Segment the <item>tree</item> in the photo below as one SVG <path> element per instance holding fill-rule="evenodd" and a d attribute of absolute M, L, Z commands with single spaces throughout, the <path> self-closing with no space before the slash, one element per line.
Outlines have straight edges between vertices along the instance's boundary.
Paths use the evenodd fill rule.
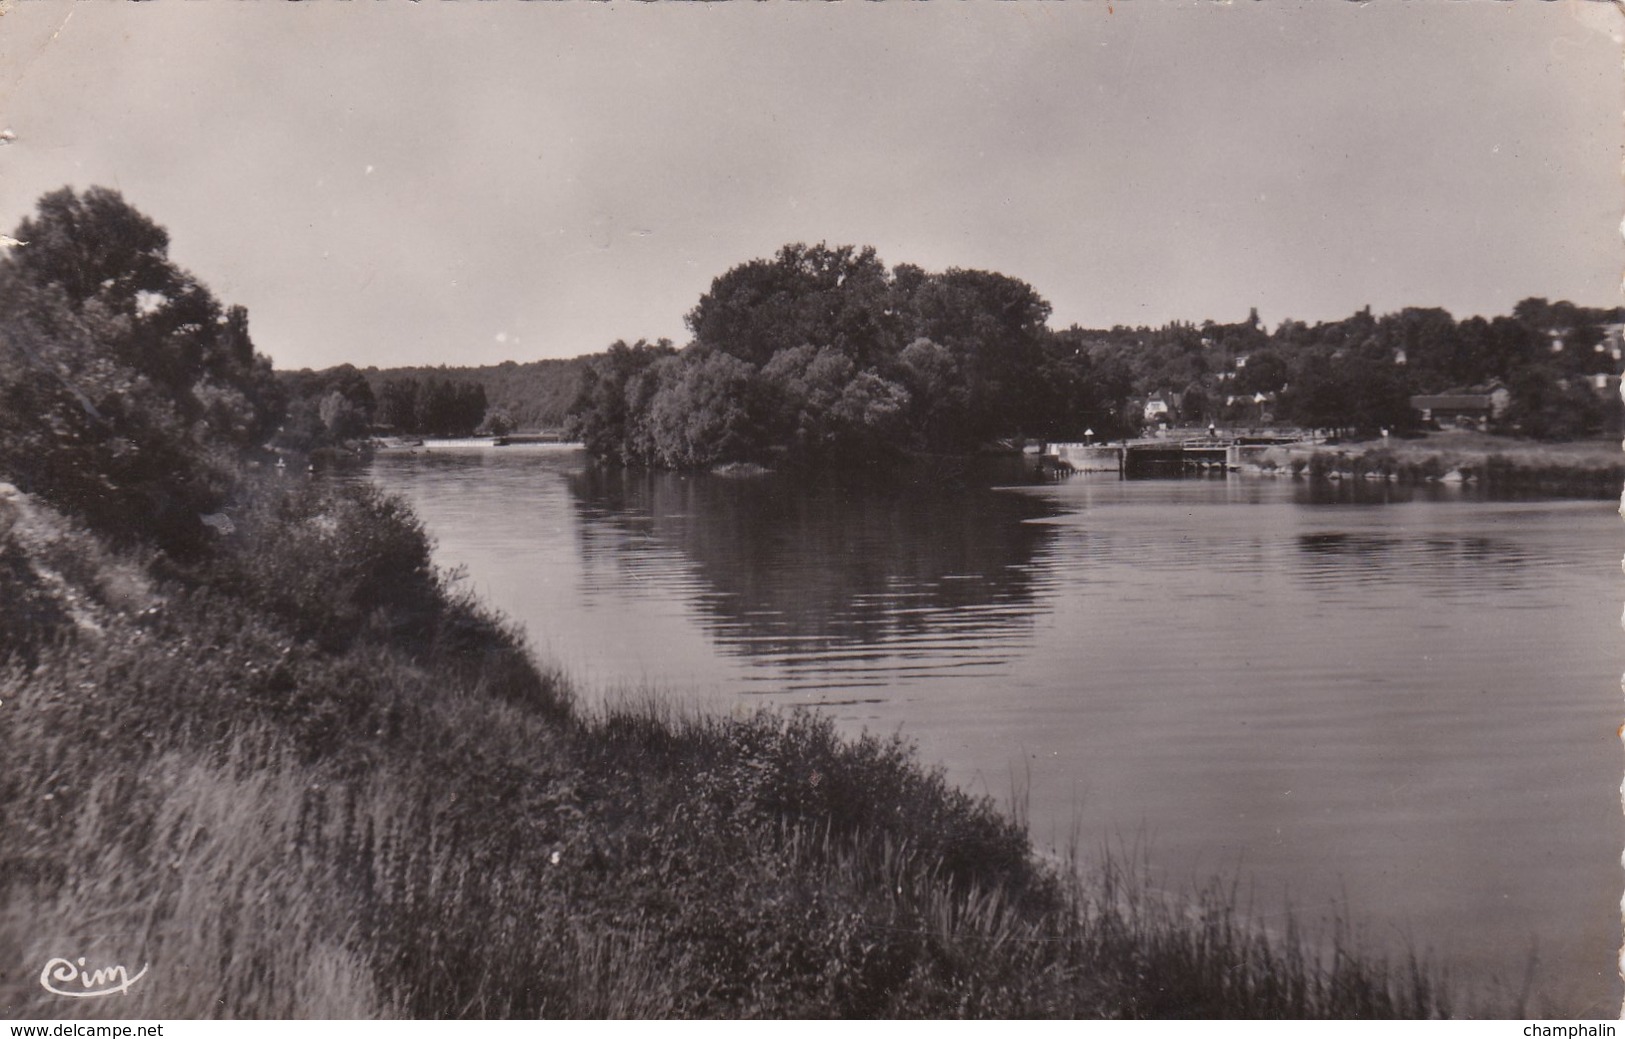
<path fill-rule="evenodd" d="M 516 427 L 513 419 L 506 409 L 494 405 L 487 412 L 479 429 L 496 436 L 505 436 L 513 432 Z"/>
<path fill-rule="evenodd" d="M 1316 351 L 1300 357 L 1292 372 L 1289 390 L 1282 397 L 1282 410 L 1300 425 L 1312 428 L 1328 428 L 1340 431 L 1349 425 L 1350 418 L 1346 396 L 1337 381 L 1331 356 L 1325 351 Z"/>
<path fill-rule="evenodd" d="M 1334 368 L 1334 376 L 1345 389 L 1349 402 L 1349 424 L 1355 429 L 1370 432 L 1386 429 L 1392 431 L 1411 429 L 1415 425 L 1416 417 L 1410 406 L 1409 388 L 1401 374 L 1391 363 L 1363 358 L 1351 358 Z"/>
<path fill-rule="evenodd" d="M 855 366 L 851 358 L 837 348 L 803 345 L 776 353 L 761 369 L 761 380 L 772 401 L 771 418 L 774 441 L 804 455 L 827 454 L 841 440 L 843 420 L 837 413 L 845 389 L 855 373 Z"/>
<path fill-rule="evenodd" d="M 776 354 L 760 371 L 763 392 L 769 402 L 768 432 L 774 445 L 787 448 L 796 458 L 858 460 L 895 449 L 910 398 L 907 388 L 869 368 L 858 371 L 854 361 L 835 347 L 815 348 L 805 345 Z"/>
<path fill-rule="evenodd" d="M 377 406 L 374 417 L 379 425 L 400 433 L 417 433 L 420 428 L 416 411 L 416 402 L 419 390 L 417 380 L 409 379 L 387 379 L 376 394 Z"/>
<path fill-rule="evenodd" d="M 1288 378 L 1288 366 L 1280 354 L 1272 350 L 1265 349 L 1249 355 L 1246 364 L 1236 372 L 1236 389 L 1240 392 L 1249 394 L 1278 392 L 1285 386 Z"/>
<path fill-rule="evenodd" d="M 1328 428 L 1340 432 L 1357 430 L 1374 431 L 1381 429 L 1402 430 L 1414 426 L 1414 415 L 1409 404 L 1409 391 L 1402 377 L 1393 365 L 1365 357 L 1333 354 L 1317 351 L 1302 357 L 1292 374 L 1289 390 L 1283 396 L 1283 410 L 1299 424 L 1315 428 Z"/>
<path fill-rule="evenodd" d="M 903 350 L 899 358 L 901 376 L 911 396 L 910 426 L 914 432 L 916 445 L 928 449 L 940 450 L 964 446 L 968 433 L 969 396 L 958 361 L 949 349 L 922 336 L 914 340 Z"/>
<path fill-rule="evenodd" d="M 94 300 L 111 315 L 132 318 L 141 310 L 143 295 L 176 296 L 179 272 L 167 260 L 168 232 L 124 202 L 118 191 L 93 186 L 80 196 L 67 186 L 42 197 L 36 205 L 37 215 L 23 218 L 12 236 L 25 244 L 13 250 L 7 260 L 22 281 L 42 286 L 56 284 L 65 295 L 70 309 L 81 310 Z"/>
<path fill-rule="evenodd" d="M 910 399 L 907 389 L 893 381 L 886 379 L 871 368 L 859 372 L 845 384 L 833 410 L 836 425 L 839 454 L 851 456 L 855 461 L 885 453 L 895 448 L 895 438 Z"/>
<path fill-rule="evenodd" d="M 749 260 L 718 277 L 686 319 L 697 341 L 759 366 L 778 352 L 805 344 L 836 347 L 864 366 L 894 355 L 900 345 L 898 324 L 892 311 L 889 276 L 872 248 L 794 244 L 783 246 L 772 260 Z"/>
<path fill-rule="evenodd" d="M 1594 391 L 1583 380 L 1567 378 L 1552 365 L 1528 365 L 1516 371 L 1509 381 L 1511 401 L 1503 421 L 1509 428 L 1526 436 L 1548 440 L 1565 440 L 1574 439 L 1595 431 L 1603 425 L 1606 409 Z"/>
<path fill-rule="evenodd" d="M 1087 432 L 1100 437 L 1116 437 L 1132 432 L 1122 418 L 1130 412 L 1126 402 L 1133 394 L 1131 373 L 1116 352 L 1096 353 L 1092 348 L 1097 342 L 1095 335 L 1074 327 L 1045 337 L 1038 372 L 1024 404 L 1024 427 L 1029 433 L 1052 440 L 1081 440 Z"/>
<path fill-rule="evenodd" d="M 356 439 L 366 434 L 368 427 L 368 416 L 339 390 L 333 389 L 322 399 L 319 408 L 319 415 L 332 441 L 339 442 Z"/>
<path fill-rule="evenodd" d="M 454 426 L 456 409 L 455 388 L 445 379 L 429 379 L 420 384 L 415 408 L 420 426 L 418 432 L 436 436 L 447 435 Z"/>
<path fill-rule="evenodd" d="M 21 242 L 0 259 L 0 472 L 119 541 L 148 541 L 179 556 L 199 552 L 210 536 L 200 517 L 217 509 L 230 492 L 235 470 L 227 458 L 240 448 L 258 446 L 280 420 L 285 402 L 267 359 L 255 354 L 243 308 L 223 308 L 206 287 L 167 259 L 168 233 L 107 188 L 90 188 L 82 196 L 67 188 L 47 194 L 13 234 Z"/>
<path fill-rule="evenodd" d="M 648 404 L 648 420 L 653 439 L 655 462 L 672 469 L 704 468 L 724 462 L 751 460 L 761 455 L 765 447 L 760 389 L 755 366 L 725 352 L 690 349 L 677 360 Z"/>
<path fill-rule="evenodd" d="M 951 268 L 945 274 L 923 278 L 907 303 L 910 339 L 925 338 L 948 349 L 961 375 L 967 399 L 964 436 L 976 442 L 1021 431 L 1026 416 L 1024 404 L 1037 388 L 1050 305 L 1026 283 L 999 273 Z"/>
<path fill-rule="evenodd" d="M 272 443 L 277 449 L 304 452 L 337 445 L 366 436 L 374 423 L 379 406 L 368 379 L 351 364 L 344 364 L 320 371 L 305 369 L 280 375 L 289 402 L 286 419 Z"/>
<path fill-rule="evenodd" d="M 1527 298 L 1514 307 L 1513 316 L 1543 348 L 1526 358 L 1527 363 L 1551 367 L 1561 374 L 1582 375 L 1613 371 L 1616 363 L 1610 354 L 1595 349 L 1605 339 L 1602 325 L 1618 319 L 1616 310 L 1579 307 L 1565 299 L 1552 303 L 1542 298 Z"/>
<path fill-rule="evenodd" d="M 370 384 L 363 374 L 352 365 L 345 363 L 322 372 L 318 381 L 322 395 L 337 393 L 367 421 L 371 421 L 376 411 L 377 403 Z"/>
<path fill-rule="evenodd" d="M 54 285 L 42 288 L 19 278 L 15 269 L 0 263 L 0 476 L 27 492 L 38 494 L 118 543 L 149 542 L 182 556 L 196 554 L 208 537 L 200 517 L 217 510 L 230 488 L 231 472 L 211 443 L 194 436 L 171 396 L 160 386 L 109 356 L 104 340 L 119 329 L 96 307 L 88 319 L 74 312 L 65 293 Z"/>
<path fill-rule="evenodd" d="M 625 464 L 653 461 L 654 444 L 639 432 L 649 405 L 659 390 L 659 378 L 650 372 L 658 363 L 675 358 L 676 352 L 669 341 L 661 340 L 653 345 L 641 339 L 631 346 L 619 339 L 600 355 L 588 360 L 576 397 L 566 418 L 565 434 L 582 441 L 591 456 Z"/>
<path fill-rule="evenodd" d="M 22 219 L 12 236 L 25 243 L 12 249 L 4 261 L 19 283 L 60 291 L 66 308 L 96 324 L 98 340 L 109 356 L 165 389 L 184 422 L 224 422 L 213 434 L 234 440 L 237 447 L 255 447 L 278 425 L 285 402 L 278 390 L 267 359 L 256 355 L 249 335 L 247 311 L 240 307 L 222 308 L 209 289 L 168 259 L 169 233 L 129 205 L 117 191 L 92 186 L 82 196 L 67 187 L 41 197 L 35 215 Z M 220 404 L 227 399 L 239 407 L 223 412 Z"/>
<path fill-rule="evenodd" d="M 1396 314 L 1385 315 L 1377 321 L 1376 335 L 1370 340 L 1373 349 L 1361 353 L 1372 362 L 1391 364 L 1400 354 L 1404 356 L 1406 373 L 1420 391 L 1438 392 L 1469 382 L 1474 367 L 1470 358 L 1464 355 L 1456 323 L 1448 311 L 1438 308 L 1408 307 Z"/>
<path fill-rule="evenodd" d="M 483 420 L 489 406 L 483 385 L 477 382 L 460 382 L 456 384 L 454 396 L 455 422 L 453 435 L 470 435 L 477 429 Z"/>
<path fill-rule="evenodd" d="M 1192 383 L 1180 395 L 1179 417 L 1183 422 L 1200 424 L 1212 420 L 1215 410 L 1207 394 L 1199 384 Z"/>

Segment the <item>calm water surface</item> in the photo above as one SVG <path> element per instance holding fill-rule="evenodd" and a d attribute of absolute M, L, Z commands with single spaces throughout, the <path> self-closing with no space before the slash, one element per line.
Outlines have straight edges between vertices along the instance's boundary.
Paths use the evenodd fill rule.
<path fill-rule="evenodd" d="M 1366 922 L 1366 940 L 1389 951 L 1427 950 L 1465 984 L 1521 989 L 1533 956 L 1535 997 L 1553 1015 L 1612 1015 L 1619 1010 L 1620 793 L 1619 704 L 1622 523 L 1608 502 L 1473 500 L 1454 488 L 1341 487 L 1319 495 L 1300 482 L 1246 478 L 1124 482 L 1109 474 L 1027 485 L 1018 472 L 949 465 L 903 486 L 595 471 L 572 449 L 511 447 L 379 456 L 372 476 L 411 501 L 438 540 L 441 563 L 464 566 L 475 589 L 526 626 L 535 645 L 598 699 L 647 690 L 719 711 L 765 703 L 818 705 L 849 730 L 903 731 L 958 784 L 1004 802 L 1023 788 L 1040 845 L 1143 845 L 1170 888 L 1224 874 L 1243 878 L 1260 918 L 1275 919 L 1288 900 L 1309 924 L 1341 913 Z"/>

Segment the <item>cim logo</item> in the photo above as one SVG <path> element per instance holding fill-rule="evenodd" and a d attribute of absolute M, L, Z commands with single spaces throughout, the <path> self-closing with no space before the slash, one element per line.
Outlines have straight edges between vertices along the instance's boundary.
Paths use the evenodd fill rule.
<path fill-rule="evenodd" d="M 74 961 L 56 957 L 47 962 L 39 977 L 40 983 L 45 990 L 56 995 L 74 998 L 88 998 L 127 993 L 129 989 L 146 974 L 150 965 L 145 965 L 132 977 L 124 966 L 119 965 L 91 970 L 86 970 L 86 958 L 81 957 Z"/>

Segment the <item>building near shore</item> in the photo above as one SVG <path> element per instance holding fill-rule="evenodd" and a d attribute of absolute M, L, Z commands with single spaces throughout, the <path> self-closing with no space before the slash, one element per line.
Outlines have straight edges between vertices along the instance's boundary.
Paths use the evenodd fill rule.
<path fill-rule="evenodd" d="M 1511 394 L 1504 385 L 1496 381 L 1484 386 L 1438 394 L 1413 395 L 1410 399 L 1410 408 L 1419 413 L 1423 423 L 1435 423 L 1441 428 L 1465 428 L 1487 430 L 1491 421 L 1501 418 L 1511 404 Z"/>

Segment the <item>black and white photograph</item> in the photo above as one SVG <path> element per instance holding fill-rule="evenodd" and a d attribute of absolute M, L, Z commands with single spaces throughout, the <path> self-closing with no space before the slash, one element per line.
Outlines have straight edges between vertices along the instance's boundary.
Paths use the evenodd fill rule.
<path fill-rule="evenodd" d="M 1479 1019 L 1513 1035 L 1611 1036 L 1622 1005 L 1625 370 L 1625 13 L 1597 0 L 0 0 L 0 1019 L 48 1028 L 94 1018 L 163 1037 L 162 1023 L 203 1020 Z"/>

